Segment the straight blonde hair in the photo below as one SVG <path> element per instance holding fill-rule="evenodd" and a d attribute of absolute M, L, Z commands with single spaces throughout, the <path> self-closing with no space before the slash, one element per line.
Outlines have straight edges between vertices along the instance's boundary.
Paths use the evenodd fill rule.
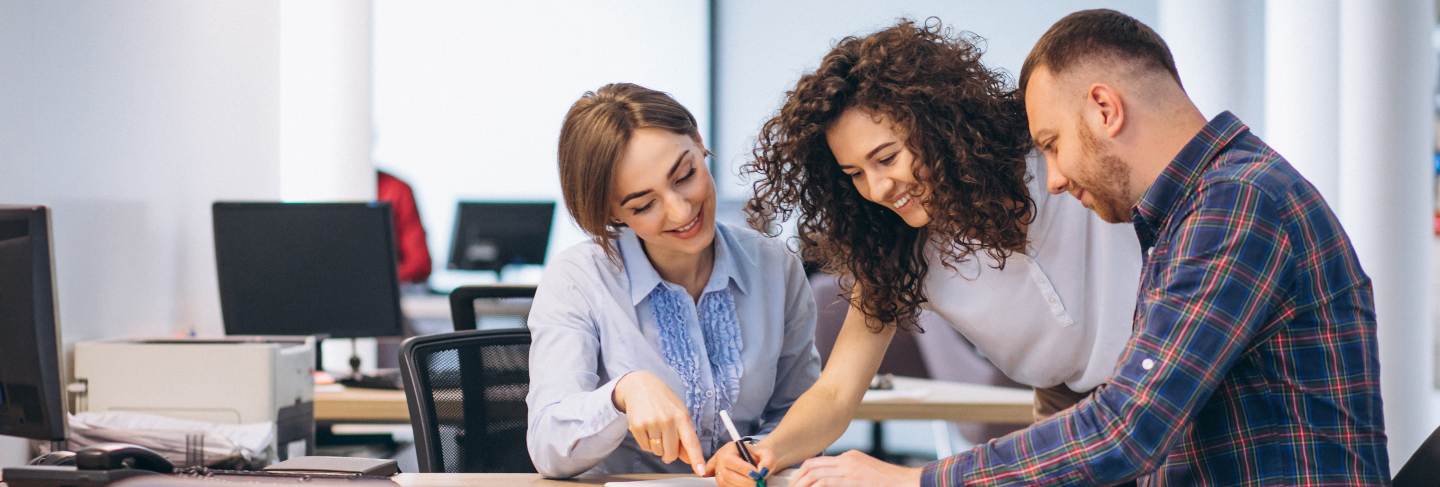
<path fill-rule="evenodd" d="M 696 121 L 692 114 L 668 94 L 629 83 L 613 83 L 584 94 L 567 112 L 560 132 L 558 148 L 558 168 L 566 207 L 577 225 L 602 247 L 610 258 L 619 264 L 619 254 L 615 242 L 621 224 L 611 219 L 611 191 L 614 169 L 619 162 L 632 135 L 641 128 L 659 128 L 701 140 Z"/>

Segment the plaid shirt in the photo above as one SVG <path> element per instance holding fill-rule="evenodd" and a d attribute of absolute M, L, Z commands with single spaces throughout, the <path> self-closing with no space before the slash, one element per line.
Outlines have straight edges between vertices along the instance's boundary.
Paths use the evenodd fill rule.
<path fill-rule="evenodd" d="M 921 485 L 1000 484 L 1108 484 L 1148 475 L 1140 484 L 1209 485 L 1383 485 L 1389 483 L 1372 290 L 1344 231 L 1315 188 L 1228 111 L 1211 120 L 1171 162 L 1134 208 L 1134 223 L 1146 252 L 1133 334 L 1110 380 L 1073 408 L 1029 428 L 926 466 Z"/>

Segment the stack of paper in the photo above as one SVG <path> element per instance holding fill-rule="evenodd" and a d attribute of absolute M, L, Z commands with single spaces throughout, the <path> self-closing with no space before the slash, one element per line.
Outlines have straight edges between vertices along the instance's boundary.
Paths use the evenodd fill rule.
<path fill-rule="evenodd" d="M 276 426 L 269 422 L 246 424 L 225 424 L 186 420 L 132 412 L 110 411 L 106 412 L 84 412 L 69 416 L 68 446 L 76 450 L 99 443 L 116 442 L 132 443 L 150 448 L 178 465 L 188 466 L 190 458 L 204 458 L 207 465 L 238 462 L 247 465 L 264 465 Z"/>
<path fill-rule="evenodd" d="M 712 478 L 690 477 L 681 477 L 677 478 L 641 481 L 619 482 L 609 482 L 604 485 L 607 487 L 715 487 L 718 483 Z M 795 469 L 789 469 L 779 474 L 773 475 L 766 479 L 768 487 L 788 487 L 796 471 Z"/>

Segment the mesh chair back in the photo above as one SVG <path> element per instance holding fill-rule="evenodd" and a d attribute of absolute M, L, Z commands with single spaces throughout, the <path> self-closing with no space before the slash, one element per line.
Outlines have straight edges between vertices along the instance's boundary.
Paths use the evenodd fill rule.
<path fill-rule="evenodd" d="M 401 369 L 416 445 L 420 472 L 458 473 L 535 473 L 526 448 L 528 375 L 528 357 L 531 340 L 527 329 L 471 330 L 409 338 L 402 346 Z"/>
<path fill-rule="evenodd" d="M 535 285 L 474 285 L 457 287 L 450 293 L 450 305 L 455 330 L 518 328 L 524 328 L 536 289 Z"/>

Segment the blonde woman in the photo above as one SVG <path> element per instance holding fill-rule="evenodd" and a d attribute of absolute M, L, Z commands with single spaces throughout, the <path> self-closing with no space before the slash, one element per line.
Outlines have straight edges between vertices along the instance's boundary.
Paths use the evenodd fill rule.
<path fill-rule="evenodd" d="M 705 460 L 729 441 L 717 413 L 728 409 L 742 435 L 764 435 L 774 428 L 797 397 L 816 380 L 821 365 L 814 344 L 815 304 L 800 262 L 782 243 L 748 230 L 715 222 L 715 189 L 706 164 L 707 153 L 693 116 L 669 95 L 632 84 L 610 84 L 584 96 L 567 113 L 559 141 L 559 169 L 567 210 L 593 240 L 566 250 L 549 263 L 537 293 L 529 323 L 532 334 L 528 448 L 537 470 L 547 477 L 569 477 L 584 473 L 686 472 L 705 475 Z"/>

